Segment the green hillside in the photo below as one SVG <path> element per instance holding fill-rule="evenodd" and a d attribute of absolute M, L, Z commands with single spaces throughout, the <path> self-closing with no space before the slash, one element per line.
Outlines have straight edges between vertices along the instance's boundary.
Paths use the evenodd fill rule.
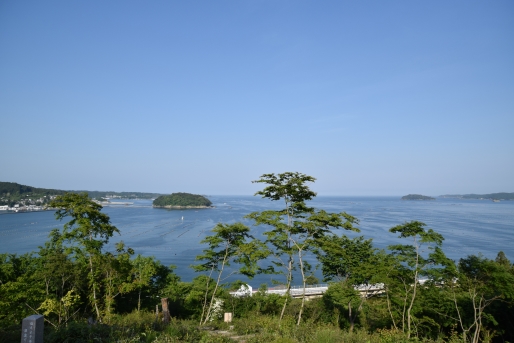
<path fill-rule="evenodd" d="M 480 194 L 467 194 L 461 195 L 457 194 L 451 195 L 442 195 L 439 197 L 445 198 L 449 198 L 470 199 L 479 199 L 500 200 L 514 200 L 514 192 L 510 193 L 504 192 L 498 192 L 500 193 Z"/>
<path fill-rule="evenodd" d="M 435 200 L 435 198 L 428 196 L 426 196 L 418 194 L 410 194 L 405 196 L 404 196 L 400 199 L 405 200 Z"/>
<path fill-rule="evenodd" d="M 12 206 L 17 203 L 30 199 L 37 199 L 39 204 L 46 204 L 49 200 L 50 196 L 60 195 L 71 192 L 81 193 L 86 192 L 90 198 L 99 199 L 109 197 L 113 198 L 136 199 L 151 199 L 157 197 L 162 194 L 156 193 L 130 192 L 98 191 L 91 191 L 63 190 L 40 188 L 20 184 L 13 182 L 0 182 L 0 205 L 7 205 Z"/>
<path fill-rule="evenodd" d="M 154 200 L 153 205 L 155 207 L 209 207 L 212 205 L 211 201 L 204 197 L 204 196 L 187 193 L 179 193 L 181 192 L 168 195 L 161 196 Z"/>

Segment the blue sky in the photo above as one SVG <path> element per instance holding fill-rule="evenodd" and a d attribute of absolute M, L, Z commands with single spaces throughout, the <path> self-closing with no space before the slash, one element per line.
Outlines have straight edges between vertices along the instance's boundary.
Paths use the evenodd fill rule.
<path fill-rule="evenodd" d="M 298 171 L 318 178 L 312 188 L 321 195 L 382 195 L 514 192 L 514 1 L 172 1 L 0 1 L 0 180 L 47 188 L 127 191 L 172 192 L 181 191 L 205 194 L 252 194 L 262 186 L 250 183 L 264 173 Z"/>

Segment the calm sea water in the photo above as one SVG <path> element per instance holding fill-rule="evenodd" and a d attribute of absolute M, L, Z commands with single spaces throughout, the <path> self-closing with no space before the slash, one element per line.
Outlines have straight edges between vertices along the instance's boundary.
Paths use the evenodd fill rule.
<path fill-rule="evenodd" d="M 438 199 L 434 201 L 403 201 L 396 197 L 319 197 L 311 202 L 311 206 L 331 212 L 339 212 L 344 211 L 358 218 L 361 233 L 345 232 L 350 237 L 361 235 L 372 238 L 376 247 L 383 248 L 403 241 L 387 231 L 393 226 L 412 220 L 419 220 L 445 237 L 443 249 L 449 257 L 455 260 L 473 254 L 482 253 L 485 257 L 494 258 L 501 249 L 514 262 L 514 201 L 495 202 L 483 200 Z M 281 208 L 282 204 L 251 196 L 209 196 L 215 207 L 211 209 L 172 210 L 152 208 L 150 200 L 123 200 L 134 204 L 126 206 L 107 206 L 102 210 L 109 215 L 113 224 L 118 227 L 121 233 L 112 238 L 106 250 L 114 250 L 114 244 L 122 240 L 137 253 L 148 256 L 154 256 L 164 264 L 177 266 L 176 271 L 185 281 L 189 281 L 196 275 L 189 267 L 203 248 L 200 242 L 218 222 L 229 223 L 240 221 L 250 226 L 254 223 L 243 218 L 249 212 Z M 0 214 L 0 253 L 15 253 L 20 254 L 37 250 L 47 239 L 49 231 L 54 228 L 61 228 L 64 223 L 56 221 L 53 212 L 34 212 L 32 213 Z M 262 283 L 270 283 L 270 276 L 260 276 L 251 281 L 252 285 L 257 286 Z M 257 237 L 261 237 L 264 228 L 252 227 L 252 233 Z M 232 276 L 228 280 L 234 280 L 241 277 Z M 316 276 L 321 277 L 318 270 Z"/>

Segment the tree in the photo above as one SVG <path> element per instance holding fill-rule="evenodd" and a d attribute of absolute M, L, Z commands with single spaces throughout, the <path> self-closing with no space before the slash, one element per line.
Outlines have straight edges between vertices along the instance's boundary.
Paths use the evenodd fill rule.
<path fill-rule="evenodd" d="M 257 225 L 265 225 L 271 228 L 263 234 L 267 237 L 266 244 L 270 247 L 274 260 L 266 271 L 270 273 L 278 273 L 276 268 L 281 269 L 286 278 L 286 300 L 290 295 L 291 286 L 294 268 L 298 267 L 302 277 L 303 290 L 302 301 L 298 317 L 297 325 L 300 324 L 305 301 L 305 287 L 309 265 L 304 262 L 305 255 L 315 246 L 315 242 L 334 229 L 343 228 L 349 230 L 359 231 L 352 225 L 358 221 L 353 217 L 344 212 L 337 214 L 315 209 L 306 205 L 306 201 L 312 200 L 317 194 L 308 187 L 307 183 L 316 181 L 313 177 L 297 172 L 287 172 L 279 174 L 264 174 L 253 183 L 263 183 L 267 185 L 264 189 L 255 194 L 274 201 L 284 201 L 285 208 L 277 211 L 271 210 L 250 213 L 247 217 L 254 220 Z M 287 304 L 287 299 L 283 306 L 280 318 L 282 320 Z M 295 257 L 298 257 L 298 261 L 295 265 Z"/>
<path fill-rule="evenodd" d="M 487 324 L 497 325 L 497 320 L 508 317 L 507 306 L 497 308 L 495 313 L 491 308 L 495 303 L 512 304 L 514 297 L 514 276 L 510 267 L 510 262 L 501 251 L 495 260 L 490 260 L 480 255 L 472 255 L 459 260 L 457 277 L 452 285 L 453 299 L 457 315 L 457 320 L 462 331 L 463 341 L 476 343 L 480 341 L 481 335 L 484 340 L 492 339 L 490 331 L 486 329 Z"/>
<path fill-rule="evenodd" d="M 62 245 L 61 234 L 58 229 L 53 229 L 49 235 L 49 240 L 45 243 L 44 247 L 40 247 L 38 261 L 39 265 L 35 275 L 36 277 L 44 282 L 45 290 L 45 299 L 37 310 L 44 310 L 45 320 L 49 322 L 56 327 L 66 324 L 74 316 L 79 312 L 80 297 L 81 291 L 87 287 L 82 281 L 86 275 L 77 263 L 73 262 Z"/>
<path fill-rule="evenodd" d="M 19 255 L 13 254 L 0 254 L 0 309 L 0 327 L 11 325 L 19 323 L 19 319 L 34 313 L 36 308 L 45 298 L 44 289 L 44 285 L 41 279 L 37 278 L 36 273 L 38 269 L 37 259 L 30 254 Z"/>
<path fill-rule="evenodd" d="M 201 243 L 208 243 L 208 248 L 203 250 L 203 254 L 196 257 L 196 260 L 200 260 L 205 261 L 201 264 L 193 267 L 196 271 L 208 271 L 210 274 L 206 281 L 206 288 L 203 309 L 200 321 L 201 324 L 205 324 L 211 317 L 212 311 L 215 304 L 215 298 L 225 267 L 232 263 L 241 264 L 240 273 L 249 277 L 253 277 L 257 270 L 257 262 L 260 258 L 264 257 L 265 251 L 256 240 L 250 242 L 246 240 L 254 238 L 249 234 L 250 229 L 242 223 L 226 224 L 218 223 L 212 231 L 214 234 L 205 238 Z M 215 271 L 217 274 L 216 283 L 209 302 L 207 301 L 209 290 L 210 277 Z"/>
<path fill-rule="evenodd" d="M 364 301 L 373 294 L 369 294 L 370 285 L 378 274 L 376 266 L 377 260 L 371 239 L 367 240 L 362 236 L 351 239 L 345 236 L 330 235 L 319 240 L 316 252 L 318 259 L 322 265 L 322 270 L 325 281 L 334 280 L 339 281 L 337 285 L 330 286 L 325 300 L 332 302 L 336 305 L 347 307 L 348 317 L 350 325 L 350 332 L 353 331 L 355 321 L 362 309 Z M 355 290 L 355 286 L 363 286 L 364 294 L 361 296 L 359 292 Z M 354 310 L 353 303 L 359 304 Z"/>
<path fill-rule="evenodd" d="M 158 268 L 157 264 L 153 257 L 145 257 L 138 255 L 135 259 L 131 261 L 133 278 L 133 283 L 138 292 L 138 300 L 137 311 L 140 312 L 141 302 L 141 295 L 143 288 L 150 286 L 152 279 L 157 272 Z"/>
<path fill-rule="evenodd" d="M 58 196 L 47 205 L 52 208 L 57 208 L 55 215 L 57 220 L 61 220 L 67 217 L 71 217 L 70 221 L 64 224 L 62 233 L 60 239 L 63 243 L 68 243 L 67 250 L 73 252 L 76 258 L 85 262 L 88 266 L 88 282 L 91 293 L 90 296 L 90 301 L 96 313 L 98 319 L 101 319 L 99 303 L 99 287 L 97 267 L 100 262 L 100 258 L 103 247 L 114 234 L 120 232 L 117 228 L 111 224 L 109 216 L 101 212 L 102 206 L 88 198 L 87 193 L 78 194 L 76 193 L 66 193 L 66 194 Z"/>
<path fill-rule="evenodd" d="M 129 248 L 125 248 L 123 241 L 116 244 L 116 252 L 115 254 L 108 252 L 100 256 L 101 265 L 98 271 L 101 276 L 102 274 L 102 283 L 104 286 L 104 310 L 105 316 L 109 321 L 114 309 L 115 299 L 118 295 L 130 292 L 134 287 L 132 280 L 132 266 L 130 258 L 134 253 L 133 249 Z"/>
<path fill-rule="evenodd" d="M 407 338 L 411 337 L 412 310 L 417 293 L 417 289 L 419 282 L 419 277 L 425 272 L 427 267 L 434 264 L 443 254 L 440 248 L 444 239 L 443 236 L 430 229 L 425 231 L 426 224 L 418 221 L 411 221 L 391 228 L 389 231 L 393 233 L 399 233 L 399 238 L 408 238 L 412 239 L 413 245 L 391 245 L 388 248 L 400 263 L 396 269 L 397 277 L 402 283 L 405 291 L 404 296 L 402 315 L 402 328 L 405 332 L 405 319 L 407 322 Z M 422 255 L 422 245 L 428 245 L 428 249 L 433 250 L 426 259 Z"/>

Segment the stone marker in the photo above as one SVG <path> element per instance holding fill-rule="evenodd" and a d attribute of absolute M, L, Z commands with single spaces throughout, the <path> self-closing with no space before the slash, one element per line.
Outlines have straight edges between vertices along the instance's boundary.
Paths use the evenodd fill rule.
<path fill-rule="evenodd" d="M 31 316 L 24 318 L 22 322 L 22 326 L 21 343 L 43 343 L 44 323 L 44 315 L 31 315 Z"/>
<path fill-rule="evenodd" d="M 231 321 L 232 323 L 232 313 L 224 313 L 224 322 L 230 323 Z"/>

